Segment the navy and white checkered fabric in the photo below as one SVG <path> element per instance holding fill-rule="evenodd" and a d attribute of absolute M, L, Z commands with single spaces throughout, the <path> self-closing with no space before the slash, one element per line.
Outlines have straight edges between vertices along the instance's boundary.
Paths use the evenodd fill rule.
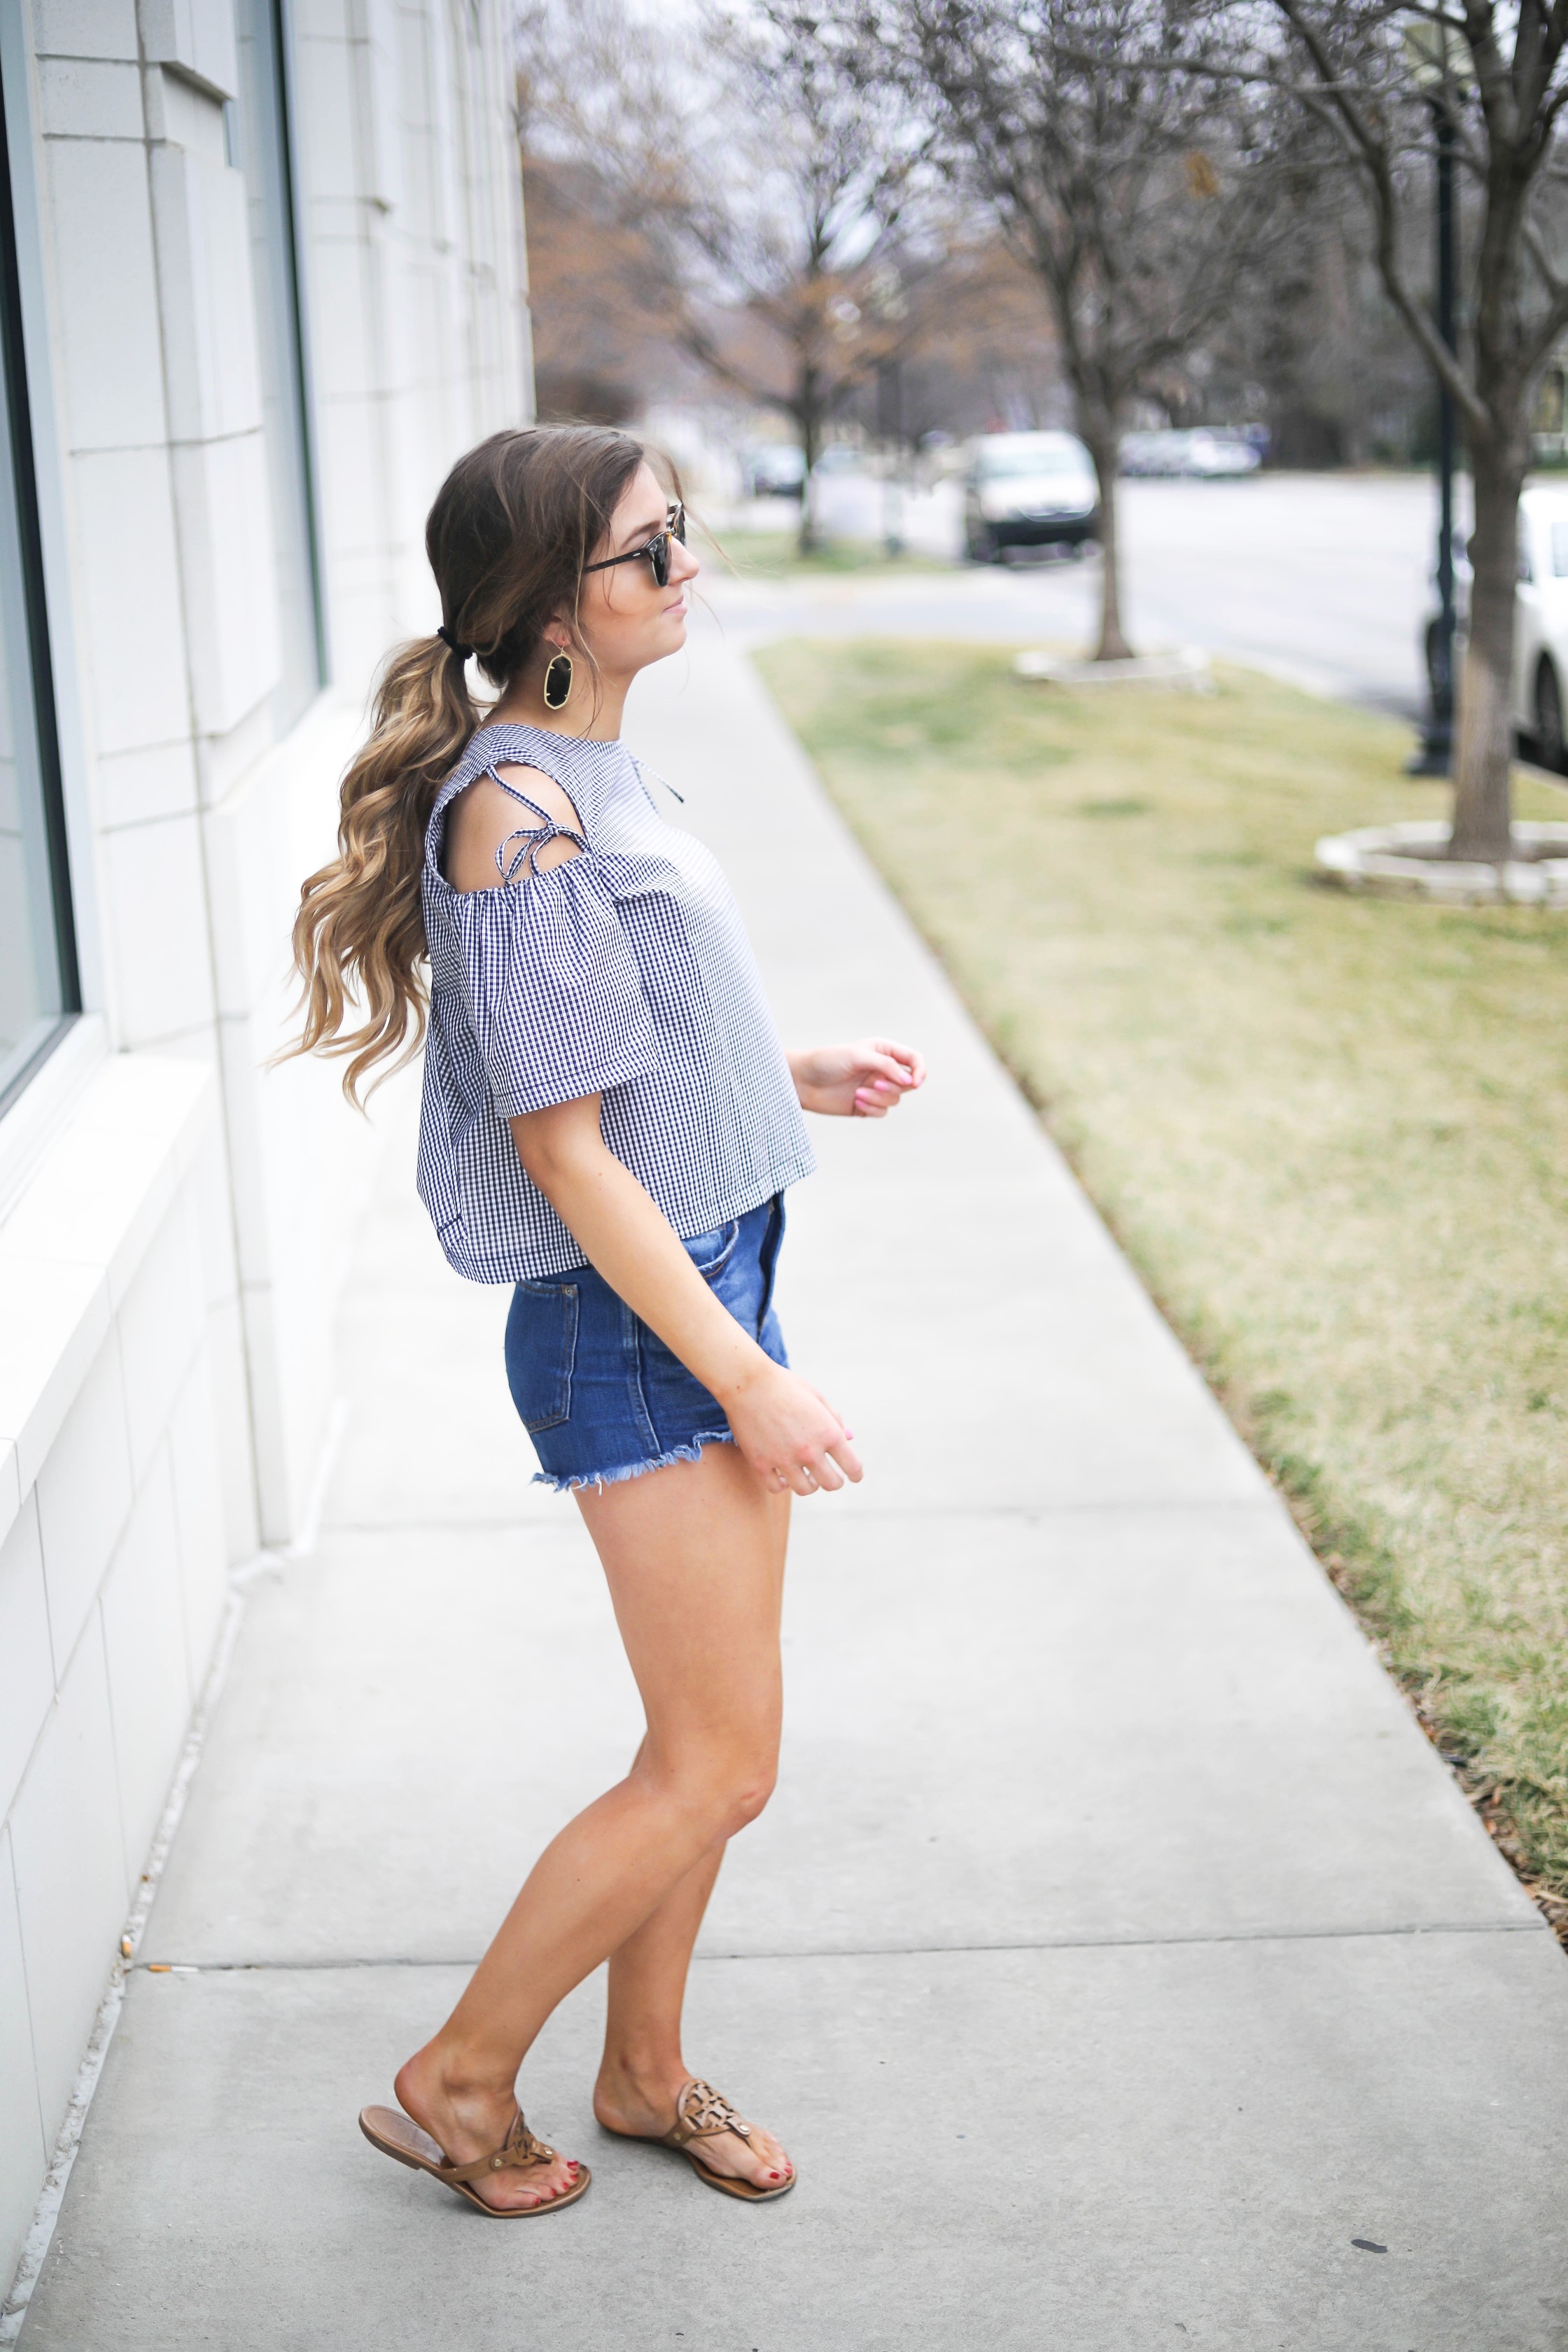
<path fill-rule="evenodd" d="M 513 724 L 480 729 L 440 793 L 428 823 L 422 899 L 432 979 L 417 1185 L 450 1265 L 473 1281 L 507 1283 L 566 1272 L 586 1263 L 576 1240 L 522 1170 L 506 1118 L 599 1092 L 603 1138 L 684 1237 L 708 1232 L 768 1200 L 815 1166 L 801 1112 L 748 940 L 720 866 L 703 844 L 664 820 L 632 755 L 619 743 L 588 742 Z M 447 810 L 468 784 L 503 763 L 527 764 L 553 778 L 578 810 L 583 852 L 534 876 L 525 866 L 526 837 L 505 885 L 460 894 L 443 878 L 439 858 Z M 518 811 L 523 834 L 552 832 L 524 803 Z"/>

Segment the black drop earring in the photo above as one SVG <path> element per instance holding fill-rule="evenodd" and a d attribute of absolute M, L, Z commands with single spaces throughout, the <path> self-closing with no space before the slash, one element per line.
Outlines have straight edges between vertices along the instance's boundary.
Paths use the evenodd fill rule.
<path fill-rule="evenodd" d="M 542 694 L 545 706 L 552 711 L 563 709 L 567 703 L 573 685 L 574 668 L 571 655 L 564 650 L 558 650 L 551 660 L 544 675 Z"/>

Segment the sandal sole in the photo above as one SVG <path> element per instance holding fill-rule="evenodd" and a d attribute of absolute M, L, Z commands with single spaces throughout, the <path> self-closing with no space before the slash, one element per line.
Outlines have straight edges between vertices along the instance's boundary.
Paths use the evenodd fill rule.
<path fill-rule="evenodd" d="M 799 2181 L 798 2170 L 778 2188 L 763 2189 L 711 2170 L 685 2146 L 676 2146 L 662 2139 L 616 2131 L 601 2124 L 597 2126 L 605 2137 L 684 2158 L 705 2185 L 744 2202 L 771 2201 L 790 2193 Z"/>
<path fill-rule="evenodd" d="M 579 2177 L 573 2188 L 552 2200 L 531 2206 L 499 2209 L 479 2197 L 468 2184 L 444 2179 L 437 2168 L 420 2156 L 401 2147 L 377 2131 L 367 2120 L 367 2110 L 357 2118 L 363 2135 L 373 2147 L 394 2161 L 436 2179 L 440 2186 L 460 2196 L 485 2217 L 503 2221 L 538 2217 L 563 2210 L 578 2200 L 586 2191 L 592 2180 L 591 2169 L 584 2165 L 579 2167 Z"/>

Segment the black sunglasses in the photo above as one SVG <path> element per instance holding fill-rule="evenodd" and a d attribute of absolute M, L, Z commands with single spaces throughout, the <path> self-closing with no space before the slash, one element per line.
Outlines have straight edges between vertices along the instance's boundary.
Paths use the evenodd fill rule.
<path fill-rule="evenodd" d="M 672 540 L 684 544 L 686 540 L 686 515 L 683 504 L 677 502 L 671 506 L 666 525 L 643 545 L 624 554 L 583 566 L 584 574 L 622 564 L 647 560 L 650 563 L 656 586 L 662 589 L 669 585 Z"/>

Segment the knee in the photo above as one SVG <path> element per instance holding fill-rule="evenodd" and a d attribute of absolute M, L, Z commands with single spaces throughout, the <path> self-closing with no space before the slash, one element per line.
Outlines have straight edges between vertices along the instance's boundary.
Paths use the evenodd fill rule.
<path fill-rule="evenodd" d="M 752 1769 L 735 1777 L 727 1792 L 727 1820 L 722 1834 L 730 1837 L 756 1819 L 765 1808 L 776 1786 L 777 1771 L 776 1757 L 763 1760 L 760 1759 Z"/>
<path fill-rule="evenodd" d="M 771 1798 L 776 1779 L 776 1754 L 769 1749 L 702 1755 L 686 1760 L 673 1776 L 673 1792 L 681 1808 L 698 1817 L 708 1843 L 729 1838 L 759 1816 Z"/>

